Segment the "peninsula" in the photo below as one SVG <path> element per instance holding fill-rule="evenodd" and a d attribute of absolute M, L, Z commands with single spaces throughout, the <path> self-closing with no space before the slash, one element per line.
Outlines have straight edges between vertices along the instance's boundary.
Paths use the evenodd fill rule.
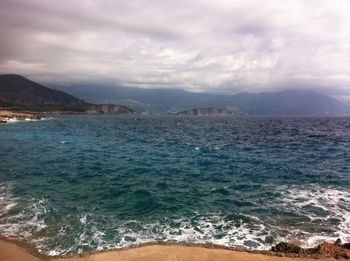
<path fill-rule="evenodd" d="M 105 114 L 134 114 L 135 112 L 127 107 L 122 105 L 108 104 L 94 104 L 86 102 L 62 91 L 55 90 L 44 86 L 19 75 L 11 74 L 0 75 L 0 122 L 3 123 L 15 119 L 22 120 L 39 119 L 45 115 L 76 114 L 86 114 L 90 115 Z"/>

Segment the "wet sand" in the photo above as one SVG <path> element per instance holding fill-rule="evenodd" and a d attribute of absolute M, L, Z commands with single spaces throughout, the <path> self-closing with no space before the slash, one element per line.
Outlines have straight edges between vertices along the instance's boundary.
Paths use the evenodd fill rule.
<path fill-rule="evenodd" d="M 211 260 L 230 261 L 234 260 L 241 261 L 314 261 L 317 259 L 309 258 L 300 258 L 282 257 L 266 255 L 255 253 L 244 252 L 217 248 L 208 248 L 197 246 L 175 245 L 148 245 L 132 248 L 117 250 L 112 250 L 98 253 L 86 254 L 69 257 L 50 257 L 37 253 L 28 246 L 15 243 L 15 242 L 4 239 L 0 239 L 0 261 L 39 261 L 43 260 L 48 261 L 108 261 L 135 260 L 162 261 L 169 260 L 184 261 L 207 261 Z M 332 261 L 337 260 L 332 258 L 323 258 L 324 261 Z"/>
<path fill-rule="evenodd" d="M 45 260 L 40 257 L 36 257 L 29 249 L 29 248 L 24 247 L 7 240 L 0 239 L 0 260 L 3 261 L 36 261 Z"/>

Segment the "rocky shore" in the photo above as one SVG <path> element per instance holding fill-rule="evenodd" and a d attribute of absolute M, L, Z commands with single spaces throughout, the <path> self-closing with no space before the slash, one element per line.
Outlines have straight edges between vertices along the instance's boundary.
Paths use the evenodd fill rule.
<path fill-rule="evenodd" d="M 0 110 L 0 124 L 3 123 L 7 123 L 19 121 L 23 121 L 40 120 L 44 118 L 42 115 L 24 112 L 16 112 L 5 110 Z"/>
<path fill-rule="evenodd" d="M 350 259 L 350 243 L 342 243 L 340 239 L 338 239 L 333 243 L 325 242 L 313 248 L 303 248 L 295 244 L 282 242 L 271 248 L 271 252 L 275 253 L 279 253 L 284 256 L 286 255 L 294 257 L 312 257 L 317 258 L 328 257 L 332 257 L 337 259 L 341 258 Z"/>
<path fill-rule="evenodd" d="M 44 111 L 40 112 L 24 111 L 19 111 L 3 109 L 0 108 L 0 124 L 15 122 L 20 121 L 29 121 L 40 120 L 51 115 L 96 115 L 109 114 L 128 115 L 132 115 L 137 114 L 131 110 L 124 106 L 107 104 L 101 104 L 103 105 L 98 105 L 90 107 L 84 111 Z"/>

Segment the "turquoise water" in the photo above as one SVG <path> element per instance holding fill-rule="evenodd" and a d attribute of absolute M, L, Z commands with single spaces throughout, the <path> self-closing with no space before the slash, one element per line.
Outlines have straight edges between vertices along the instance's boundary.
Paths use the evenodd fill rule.
<path fill-rule="evenodd" d="M 157 240 L 200 243 L 209 242 L 222 245 L 256 249 L 266 249 L 280 241 L 298 239 L 308 246 L 316 244 L 319 240 L 340 238 L 350 242 L 350 118 L 258 118 L 150 116 L 62 116 L 42 121 L 0 125 L 0 234 L 26 240 L 50 255 L 73 253 L 119 247 Z"/>

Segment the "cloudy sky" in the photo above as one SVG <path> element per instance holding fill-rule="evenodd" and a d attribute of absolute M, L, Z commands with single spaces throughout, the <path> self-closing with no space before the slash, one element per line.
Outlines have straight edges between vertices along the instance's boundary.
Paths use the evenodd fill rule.
<path fill-rule="evenodd" d="M 181 88 L 185 90 L 235 93 L 239 91 L 262 91 L 286 88 L 313 88 L 344 99 L 350 98 L 350 0 L 193 0 L 58 0 L 54 1 L 42 0 L 0 0 L 0 72 L 24 74 L 32 79 L 47 83 L 70 83 L 80 81 L 92 81 L 109 82 L 121 85 L 151 88 Z"/>

